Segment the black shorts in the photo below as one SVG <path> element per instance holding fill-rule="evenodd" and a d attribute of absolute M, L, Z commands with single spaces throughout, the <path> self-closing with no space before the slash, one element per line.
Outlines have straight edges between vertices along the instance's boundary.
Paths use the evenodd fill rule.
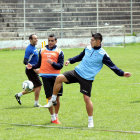
<path fill-rule="evenodd" d="M 25 72 L 29 80 L 33 82 L 34 86 L 34 88 L 41 86 L 42 84 L 39 77 L 37 73 L 35 73 L 33 69 L 26 69 Z"/>
<path fill-rule="evenodd" d="M 42 77 L 43 84 L 46 97 L 47 98 L 51 97 L 53 93 L 53 89 L 56 77 L 49 77 L 51 78 Z M 58 94 L 58 96 L 62 96 L 63 90 L 63 86 L 62 86 Z"/>
<path fill-rule="evenodd" d="M 92 84 L 93 80 L 88 80 L 84 79 L 80 76 L 77 74 L 75 70 L 71 70 L 73 71 L 68 71 L 62 74 L 67 78 L 68 82 L 66 82 L 66 84 L 75 83 L 79 83 L 80 85 L 80 92 L 90 97 L 91 95 Z"/>

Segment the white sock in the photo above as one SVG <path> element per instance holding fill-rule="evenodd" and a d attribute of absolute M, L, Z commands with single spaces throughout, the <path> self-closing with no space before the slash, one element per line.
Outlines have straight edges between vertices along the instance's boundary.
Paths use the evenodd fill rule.
<path fill-rule="evenodd" d="M 21 97 L 23 95 L 21 91 L 19 94 L 18 92 L 18 97 Z"/>
<path fill-rule="evenodd" d="M 56 95 L 52 95 L 52 96 L 51 100 L 54 101 L 56 101 L 57 96 Z"/>
<path fill-rule="evenodd" d="M 58 118 L 58 114 L 54 114 L 56 115 L 54 116 Z"/>
<path fill-rule="evenodd" d="M 52 121 L 56 120 L 55 114 L 53 114 L 52 116 L 51 114 L 51 119 Z"/>
<path fill-rule="evenodd" d="M 37 102 L 36 100 L 34 104 L 37 105 L 38 103 L 38 99 Z"/>
<path fill-rule="evenodd" d="M 93 116 L 88 116 L 88 128 L 93 128 L 94 127 Z"/>
<path fill-rule="evenodd" d="M 88 116 L 88 120 L 89 122 L 93 122 L 93 116 Z"/>

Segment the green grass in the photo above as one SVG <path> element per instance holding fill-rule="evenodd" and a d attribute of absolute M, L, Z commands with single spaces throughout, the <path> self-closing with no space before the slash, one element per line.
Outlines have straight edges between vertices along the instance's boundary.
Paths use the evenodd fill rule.
<path fill-rule="evenodd" d="M 21 85 L 23 81 L 27 79 L 24 70 L 25 67 L 22 63 L 24 54 L 24 50 L 10 51 L 0 51 L 0 140 L 28 140 L 32 139 L 37 140 L 52 139 L 54 140 L 59 139 L 68 140 L 66 139 L 79 140 L 124 140 L 136 140 L 140 139 L 140 134 L 136 134 L 115 132 L 101 131 L 104 130 L 111 130 L 134 131 L 140 131 L 140 63 L 140 44 L 131 44 L 124 48 L 105 48 L 114 63 L 120 68 L 125 71 L 128 71 L 132 73 L 132 77 L 128 78 L 119 77 L 112 72 L 108 67 L 104 66 L 100 73 L 97 75 L 95 80 L 93 84 L 91 100 L 92 99 L 94 106 L 94 118 L 95 128 L 91 129 L 87 129 L 87 123 L 88 119 L 82 95 L 79 91 L 79 84 L 74 84 L 68 85 L 64 84 L 64 93 L 61 99 L 61 106 L 59 114 L 59 118 L 62 123 L 59 128 L 54 128 L 59 125 L 50 124 L 50 115 L 47 109 L 43 108 L 33 108 L 34 101 L 34 97 L 33 93 L 21 97 L 22 103 L 20 107 L 14 97 L 15 93 L 21 91 Z M 72 57 L 80 53 L 83 49 L 74 48 L 76 49 L 64 49 L 65 59 Z M 42 87 L 40 98 L 40 102 L 42 105 L 46 104 L 46 101 L 43 89 Z M 62 72 L 73 69 L 78 63 L 63 68 Z M 45 127 L 33 126 L 29 126 L 30 124 L 35 125 L 42 125 Z M 70 129 L 65 129 L 68 127 L 73 127 Z M 15 124 L 22 124 L 20 125 L 13 125 Z M 48 126 L 55 126 L 51 128 Z"/>

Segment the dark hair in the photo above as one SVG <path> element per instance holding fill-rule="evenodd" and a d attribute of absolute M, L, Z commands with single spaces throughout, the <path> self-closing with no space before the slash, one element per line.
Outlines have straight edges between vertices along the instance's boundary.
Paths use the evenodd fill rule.
<path fill-rule="evenodd" d="M 101 34 L 99 33 L 97 33 L 93 34 L 92 32 L 92 38 L 93 36 L 95 40 L 100 40 L 102 43 L 102 39 L 103 39 Z"/>
<path fill-rule="evenodd" d="M 56 41 L 57 39 L 57 38 L 54 34 L 50 34 L 49 37 L 54 37 L 55 39 Z"/>
<path fill-rule="evenodd" d="M 29 36 L 29 40 L 30 40 L 34 39 L 31 37 L 36 34 L 32 34 Z"/>

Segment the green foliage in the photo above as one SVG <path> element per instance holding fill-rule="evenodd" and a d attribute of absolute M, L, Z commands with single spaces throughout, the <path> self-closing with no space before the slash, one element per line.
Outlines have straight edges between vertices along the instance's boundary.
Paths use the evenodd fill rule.
<path fill-rule="evenodd" d="M 137 34 L 138 33 L 134 32 L 131 34 L 126 34 L 126 36 L 136 36 Z"/>
<path fill-rule="evenodd" d="M 50 123 L 50 115 L 48 109 L 42 108 L 33 108 L 34 101 L 34 97 L 33 93 L 28 94 L 21 97 L 22 105 L 20 106 L 15 99 L 14 95 L 22 90 L 21 85 L 23 81 L 27 79 L 24 70 L 25 67 L 22 62 L 23 60 L 24 52 L 23 50 L 11 51 L 0 51 L 0 110 L 0 140 L 29 140 L 31 139 L 36 140 L 53 139 L 51 140 L 61 139 L 65 140 L 70 139 L 75 140 L 79 139 L 88 140 L 111 140 L 118 139 L 116 140 L 129 139 L 140 139 L 140 134 L 123 133 L 104 131 L 107 130 L 140 131 L 140 126 L 139 128 L 140 120 L 140 108 L 139 110 L 140 102 L 140 60 L 140 48 L 139 44 L 132 44 L 124 48 L 104 48 L 108 53 L 114 63 L 120 68 L 125 71 L 128 71 L 132 73 L 132 77 L 129 78 L 119 77 L 112 72 L 108 67 L 104 66 L 100 73 L 96 77 L 95 81 L 93 82 L 92 95 L 91 99 L 92 99 L 94 107 L 94 118 L 95 128 L 91 129 L 87 129 L 87 123 L 88 119 L 82 94 L 80 92 L 80 88 L 78 84 L 72 84 L 68 85 L 64 84 L 64 93 L 61 99 L 61 106 L 59 114 L 59 118 L 62 124 L 60 125 L 55 125 Z M 76 55 L 80 53 L 84 49 L 73 48 L 75 49 L 64 49 L 65 60 Z M 45 105 L 46 101 L 43 89 L 42 87 L 40 98 L 40 104 Z M 74 69 L 74 67 L 79 63 L 77 63 L 63 68 L 62 72 Z M 42 127 L 36 126 L 29 126 L 32 125 L 43 125 Z M 48 126 L 55 126 L 51 128 Z"/>
<path fill-rule="evenodd" d="M 3 48 L 5 49 L 0 49 L 0 51 L 11 51 L 13 49 L 9 48 Z"/>

